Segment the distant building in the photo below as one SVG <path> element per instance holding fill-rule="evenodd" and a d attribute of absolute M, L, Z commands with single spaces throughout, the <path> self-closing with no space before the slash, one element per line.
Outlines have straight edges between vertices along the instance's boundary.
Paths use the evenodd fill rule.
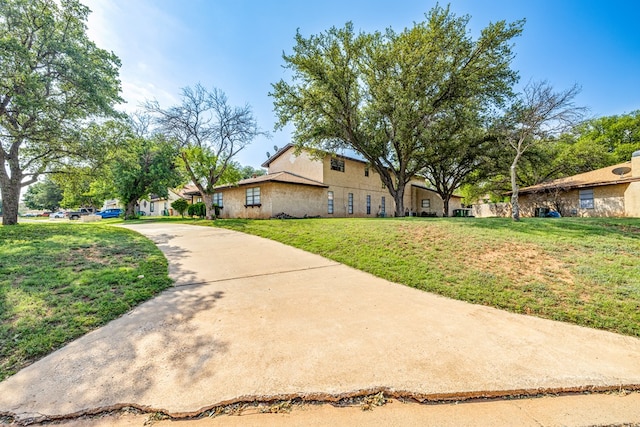
<path fill-rule="evenodd" d="M 522 216 L 541 216 L 550 210 L 558 211 L 562 216 L 585 217 L 640 217 L 640 151 L 636 151 L 632 156 L 631 161 L 560 179 L 520 189 L 519 194 L 519 203 Z M 473 207 L 477 215 L 481 216 L 483 212 L 492 212 L 491 205 L 481 206 Z M 499 209 L 499 216 L 511 214 L 509 209 Z"/>
<path fill-rule="evenodd" d="M 218 186 L 214 195 L 214 203 L 220 207 L 220 218 L 269 218 L 283 214 L 295 217 L 361 217 L 394 216 L 395 203 L 376 172 L 364 161 L 340 155 L 327 154 L 321 159 L 313 158 L 307 150 L 296 154 L 293 144 L 288 144 L 267 160 L 262 166 L 268 169 L 268 174 L 242 180 L 234 185 Z M 436 192 L 426 187 L 424 179 L 416 178 L 407 184 L 404 203 L 408 215 L 442 216 L 444 203 Z M 449 216 L 456 209 L 461 208 L 461 198 L 453 195 L 449 207 Z M 200 194 L 197 190 L 186 191 L 185 195 L 197 198 Z"/>

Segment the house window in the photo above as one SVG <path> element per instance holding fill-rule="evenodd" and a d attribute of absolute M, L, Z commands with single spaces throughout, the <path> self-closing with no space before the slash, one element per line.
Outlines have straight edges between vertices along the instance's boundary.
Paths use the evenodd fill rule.
<path fill-rule="evenodd" d="M 580 190 L 579 192 L 580 208 L 583 209 L 594 209 L 594 196 L 593 189 L 590 189 L 586 190 Z"/>
<path fill-rule="evenodd" d="M 154 202 L 152 202 L 154 201 L 150 202 L 150 212 L 154 212 Z"/>
<path fill-rule="evenodd" d="M 221 208 L 223 207 L 223 194 L 219 192 L 213 194 L 213 204 L 216 205 Z"/>
<path fill-rule="evenodd" d="M 368 195 L 366 197 L 366 214 L 371 214 L 371 197 L 372 196 Z"/>
<path fill-rule="evenodd" d="M 145 201 L 147 200 L 143 201 L 143 207 L 146 208 L 147 206 L 147 201 Z"/>
<path fill-rule="evenodd" d="M 421 207 L 429 209 L 430 207 L 430 199 L 422 199 L 421 203 Z"/>
<path fill-rule="evenodd" d="M 353 214 L 353 193 L 348 193 L 348 214 Z"/>
<path fill-rule="evenodd" d="M 334 212 L 334 196 L 333 191 L 328 191 L 328 214 L 333 214 Z"/>
<path fill-rule="evenodd" d="M 368 177 L 369 175 L 369 166 L 367 165 L 365 165 L 364 174 L 365 177 Z"/>
<path fill-rule="evenodd" d="M 261 206 L 260 193 L 260 187 L 254 187 L 252 188 L 247 188 L 246 191 L 246 202 L 245 207 L 254 206 Z"/>
<path fill-rule="evenodd" d="M 382 195 L 381 201 L 380 212 L 383 217 L 386 213 L 385 201 L 385 197 L 383 196 Z"/>
<path fill-rule="evenodd" d="M 198 197 L 196 200 L 197 203 L 201 203 L 202 201 L 202 197 Z"/>
<path fill-rule="evenodd" d="M 331 158 L 331 170 L 335 170 L 337 171 L 344 172 L 345 170 L 345 164 L 344 160 L 335 158 Z"/>

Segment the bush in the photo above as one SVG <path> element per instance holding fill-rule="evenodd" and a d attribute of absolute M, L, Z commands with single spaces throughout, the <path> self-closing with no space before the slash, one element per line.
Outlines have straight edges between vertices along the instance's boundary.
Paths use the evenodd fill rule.
<path fill-rule="evenodd" d="M 171 207 L 177 211 L 182 217 L 184 217 L 184 213 L 188 210 L 189 204 L 185 199 L 180 198 L 171 203 Z"/>
<path fill-rule="evenodd" d="M 200 218 L 204 218 L 206 215 L 206 207 L 204 203 L 203 202 L 199 202 L 194 204 L 189 205 L 188 210 L 188 215 L 191 216 L 197 216 Z"/>

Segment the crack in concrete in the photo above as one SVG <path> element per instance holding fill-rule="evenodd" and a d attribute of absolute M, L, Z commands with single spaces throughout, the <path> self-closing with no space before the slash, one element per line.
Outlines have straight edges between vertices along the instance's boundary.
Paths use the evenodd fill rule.
<path fill-rule="evenodd" d="M 225 414 L 224 408 L 233 407 L 232 411 L 242 410 L 246 406 L 262 404 L 275 405 L 286 402 L 298 404 L 328 404 L 340 407 L 360 405 L 366 398 L 381 394 L 386 400 L 391 399 L 428 405 L 445 404 L 455 402 L 493 401 L 522 399 L 546 396 L 566 396 L 584 394 L 604 394 L 614 392 L 640 392 L 640 383 L 614 386 L 595 386 L 591 385 L 555 388 L 519 389 L 499 391 L 482 391 L 428 394 L 394 390 L 388 387 L 378 387 L 336 394 L 320 393 L 296 393 L 261 396 L 244 396 L 219 402 L 219 403 L 201 408 L 195 411 L 173 412 L 158 408 L 132 403 L 123 403 L 103 407 L 87 409 L 70 414 L 56 415 L 46 415 L 38 413 L 22 413 L 0 412 L 0 418 L 8 419 L 16 425 L 24 426 L 105 415 L 120 411 L 137 411 L 143 414 L 159 414 L 173 420 L 183 420 L 196 419 L 206 416 Z"/>

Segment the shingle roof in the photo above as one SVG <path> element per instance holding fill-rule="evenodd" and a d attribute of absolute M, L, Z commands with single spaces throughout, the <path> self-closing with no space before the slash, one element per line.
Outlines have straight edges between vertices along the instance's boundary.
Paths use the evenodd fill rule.
<path fill-rule="evenodd" d="M 278 173 L 269 174 L 241 180 L 235 184 L 231 184 L 216 186 L 215 189 L 223 189 L 257 184 L 265 182 L 276 182 L 300 185 L 313 186 L 323 188 L 328 188 L 328 186 L 320 182 L 291 173 L 289 172 L 283 171 Z M 195 195 L 199 194 L 199 190 L 195 187 L 193 190 L 185 191 L 185 194 L 191 195 Z"/>
<path fill-rule="evenodd" d="M 243 186 L 261 183 L 264 182 L 277 182 L 302 185 L 313 186 L 325 188 L 329 186 L 320 182 L 298 175 L 285 171 L 263 175 L 252 178 L 242 180 L 237 183 L 238 184 L 218 186 L 214 188 L 228 188 L 238 186 Z"/>
<path fill-rule="evenodd" d="M 419 188 L 423 190 L 431 192 L 437 195 L 438 194 L 435 190 L 419 184 L 412 183 L 411 186 L 417 188 Z M 464 197 L 454 194 L 452 194 L 451 197 L 454 198 L 458 198 L 462 199 Z"/>
<path fill-rule="evenodd" d="M 590 187 L 640 181 L 640 177 L 631 177 L 631 162 L 625 162 L 592 171 L 563 178 L 523 188 L 518 191 L 521 193 L 528 193 L 541 191 L 558 188 L 566 189 Z"/>

